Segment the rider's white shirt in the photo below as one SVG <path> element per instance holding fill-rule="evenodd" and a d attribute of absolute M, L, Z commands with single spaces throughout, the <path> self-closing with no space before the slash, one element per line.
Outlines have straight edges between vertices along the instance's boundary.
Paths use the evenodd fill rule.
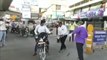
<path fill-rule="evenodd" d="M 34 31 L 35 33 L 35 34 L 44 32 L 49 33 L 51 33 L 47 27 L 48 26 L 43 25 L 45 26 L 37 25 Z"/>

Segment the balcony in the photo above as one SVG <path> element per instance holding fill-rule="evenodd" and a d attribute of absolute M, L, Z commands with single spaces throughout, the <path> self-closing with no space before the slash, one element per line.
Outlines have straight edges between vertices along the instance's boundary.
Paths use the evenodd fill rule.
<path fill-rule="evenodd" d="M 77 4 L 77 6 L 73 5 L 75 6 L 71 8 L 71 5 L 70 7 L 71 9 L 70 10 L 78 9 L 84 7 L 97 3 L 102 2 L 102 0 L 95 0 L 91 1 L 90 2 L 88 1 L 82 1 Z M 78 5 L 79 4 L 81 5 Z"/>

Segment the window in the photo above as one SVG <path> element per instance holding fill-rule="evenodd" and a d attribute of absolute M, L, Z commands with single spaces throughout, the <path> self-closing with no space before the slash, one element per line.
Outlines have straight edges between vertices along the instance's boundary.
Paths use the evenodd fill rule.
<path fill-rule="evenodd" d="M 104 21 L 101 19 L 92 19 L 88 21 L 87 22 L 87 26 L 89 24 L 93 24 L 95 30 L 103 30 L 104 26 Z"/>
<path fill-rule="evenodd" d="M 56 10 L 61 10 L 61 5 L 56 5 Z"/>

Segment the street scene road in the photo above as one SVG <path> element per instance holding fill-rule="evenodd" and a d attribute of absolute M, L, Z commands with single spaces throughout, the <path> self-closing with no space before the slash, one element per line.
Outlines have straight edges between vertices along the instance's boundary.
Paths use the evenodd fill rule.
<path fill-rule="evenodd" d="M 47 46 L 48 44 L 47 38 L 47 34 L 49 34 L 49 38 L 48 36 L 49 42 L 49 52 L 50 53 L 46 53 L 46 60 L 107 60 L 107 0 L 0 0 L 0 60 L 41 60 L 37 50 L 37 55 L 36 56 L 36 51 L 34 55 L 35 44 L 39 42 L 37 41 L 35 43 L 35 40 L 33 36 L 37 34 L 39 38 L 36 39 L 40 40 L 40 44 L 41 43 L 41 39 L 43 44 L 46 43 L 45 46 Z M 74 41 L 69 41 L 69 38 L 76 40 Z M 60 42 L 58 44 L 57 38 L 59 37 Z M 45 39 L 44 37 L 41 38 L 42 35 L 45 35 Z M 40 51 L 46 52 L 43 50 L 37 49 Z M 68 32 L 71 33 L 73 34 L 68 34 Z M 51 31 L 52 29 L 52 33 L 51 35 Z M 57 32 L 58 36 L 56 34 Z M 41 46 L 44 47 L 44 45 Z M 31 36 L 28 35 L 33 35 Z M 6 44 L 5 42 L 6 39 Z M 45 53 L 44 56 L 45 58 Z M 83 56 L 84 53 L 84 58 Z M 67 40 L 66 38 L 67 36 Z M 44 43 L 43 41 L 44 39 Z M 47 48 L 46 51 L 47 52 Z"/>
<path fill-rule="evenodd" d="M 37 55 L 38 56 L 33 56 L 34 50 L 34 48 L 35 42 L 33 37 L 29 37 L 27 38 L 21 37 L 17 34 L 13 34 L 9 33 L 7 35 L 6 41 L 7 40 L 6 44 L 7 43 L 5 47 L 1 48 L 0 49 L 0 60 L 39 60 L 39 56 Z M 69 42 L 68 38 L 66 39 L 66 43 L 67 49 L 64 51 L 60 53 L 58 52 L 60 48 L 60 43 L 58 43 L 56 42 L 56 38 L 55 31 L 53 34 L 49 36 L 50 46 L 50 50 L 48 55 L 47 53 L 47 57 L 46 60 L 78 60 L 77 55 L 76 47 L 74 42 Z M 94 53 L 89 55 L 84 53 L 84 56 L 85 60 L 107 60 L 107 49 L 102 49 L 104 50 L 100 49 L 96 49 Z"/>

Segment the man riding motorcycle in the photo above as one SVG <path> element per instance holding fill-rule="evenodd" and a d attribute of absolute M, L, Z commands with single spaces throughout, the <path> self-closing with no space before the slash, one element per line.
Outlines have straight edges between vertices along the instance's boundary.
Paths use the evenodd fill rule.
<path fill-rule="evenodd" d="M 39 38 L 43 38 L 44 36 L 46 37 L 42 40 L 47 44 L 47 53 L 49 49 L 49 47 L 48 34 L 52 33 L 50 31 L 45 24 L 45 19 L 44 19 L 42 20 L 41 20 L 40 24 L 36 26 L 35 31 L 34 29 L 35 35 L 36 36 L 38 36 L 38 38 L 35 38 L 36 42 L 35 48 L 35 52 L 34 52 L 33 56 L 37 55 L 37 47 L 38 41 L 41 39 Z"/>

